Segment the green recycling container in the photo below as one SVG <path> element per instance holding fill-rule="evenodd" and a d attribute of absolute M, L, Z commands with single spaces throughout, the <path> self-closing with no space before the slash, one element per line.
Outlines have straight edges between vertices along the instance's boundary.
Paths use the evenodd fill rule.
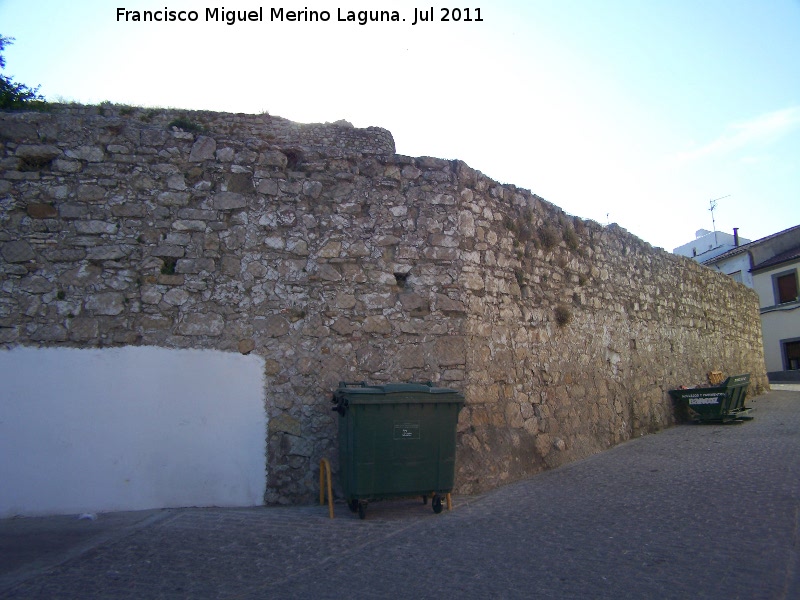
<path fill-rule="evenodd" d="M 334 410 L 339 413 L 339 464 L 341 485 L 350 509 L 365 518 L 367 503 L 371 500 L 399 497 L 422 496 L 424 502 L 431 496 L 434 513 L 442 511 L 442 498 L 453 489 L 458 415 L 464 403 L 464 395 L 454 389 L 433 387 L 430 383 L 396 383 L 369 387 L 363 382 L 354 384 L 341 382 L 333 397 Z"/>
<path fill-rule="evenodd" d="M 750 381 L 750 373 L 729 377 L 719 385 L 713 387 L 670 390 L 670 394 L 674 400 L 683 403 L 692 419 L 698 422 L 729 422 L 753 419 L 749 415 L 751 410 L 744 405 Z"/>

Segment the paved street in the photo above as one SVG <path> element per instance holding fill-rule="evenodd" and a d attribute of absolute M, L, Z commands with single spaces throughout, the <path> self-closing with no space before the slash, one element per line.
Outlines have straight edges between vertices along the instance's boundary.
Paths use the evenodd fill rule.
<path fill-rule="evenodd" d="M 800 392 L 776 386 L 776 390 L 749 401 L 755 420 L 732 425 L 683 425 L 635 440 L 598 455 L 476 497 L 454 497 L 454 510 L 436 515 L 418 500 L 372 503 L 363 522 L 339 503 L 334 521 L 323 507 L 228 509 L 190 509 L 102 514 L 94 521 L 74 517 L 0 520 L 0 598 L 282 598 L 521 598 L 800 599 Z"/>

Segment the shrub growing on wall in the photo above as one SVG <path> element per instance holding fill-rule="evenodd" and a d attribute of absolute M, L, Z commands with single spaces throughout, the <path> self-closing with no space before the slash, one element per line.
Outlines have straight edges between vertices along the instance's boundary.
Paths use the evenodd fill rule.
<path fill-rule="evenodd" d="M 572 319 L 572 314 L 571 310 L 567 307 L 563 305 L 558 305 L 554 310 L 555 318 L 556 322 L 559 327 L 563 327 L 570 323 Z"/>

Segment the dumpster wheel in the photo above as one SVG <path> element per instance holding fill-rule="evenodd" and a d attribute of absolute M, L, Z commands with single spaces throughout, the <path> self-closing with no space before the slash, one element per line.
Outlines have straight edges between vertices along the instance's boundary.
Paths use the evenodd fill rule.
<path fill-rule="evenodd" d="M 433 494 L 431 500 L 432 504 L 433 512 L 437 514 L 441 513 L 443 509 L 442 497 L 438 494 Z"/>
<path fill-rule="evenodd" d="M 363 520 L 366 518 L 366 513 L 368 504 L 367 501 L 361 500 L 357 502 L 357 507 L 359 518 Z"/>

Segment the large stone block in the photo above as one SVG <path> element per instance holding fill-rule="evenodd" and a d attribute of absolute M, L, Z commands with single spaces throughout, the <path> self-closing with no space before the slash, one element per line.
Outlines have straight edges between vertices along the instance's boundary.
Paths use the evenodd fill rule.
<path fill-rule="evenodd" d="M 194 143 L 190 152 L 189 159 L 192 162 L 199 162 L 214 159 L 217 146 L 216 140 L 210 137 L 200 135 Z"/>
<path fill-rule="evenodd" d="M 183 258 L 177 261 L 175 268 L 175 274 L 194 274 L 203 272 L 207 272 L 211 273 L 215 271 L 216 267 L 214 259 L 208 258 L 189 259 Z"/>
<path fill-rule="evenodd" d="M 99 202 L 105 198 L 106 190 L 100 186 L 92 184 L 83 184 L 78 186 L 77 191 L 77 197 L 79 201 L 93 203 Z"/>
<path fill-rule="evenodd" d="M 20 144 L 15 150 L 14 155 L 23 159 L 39 159 L 49 161 L 62 154 L 61 150 L 55 146 L 48 144 Z"/>
<path fill-rule="evenodd" d="M 86 221 L 76 221 L 74 224 L 77 233 L 82 234 L 108 234 L 110 235 L 116 233 L 117 229 L 117 224 L 115 223 L 96 220 L 90 220 Z"/>
<path fill-rule="evenodd" d="M 253 330 L 268 337 L 273 337 L 273 338 L 285 336 L 289 333 L 290 327 L 289 323 L 284 317 L 277 315 L 272 315 L 262 319 L 258 319 L 253 322 Z"/>
<path fill-rule="evenodd" d="M 243 208 L 247 207 L 247 201 L 244 195 L 234 192 L 219 192 L 213 196 L 213 205 L 216 210 L 231 210 Z"/>
<path fill-rule="evenodd" d="M 69 157 L 77 160 L 81 160 L 89 162 L 102 162 L 105 158 L 105 154 L 102 148 L 98 146 L 81 146 L 73 149 L 69 149 L 64 153 Z"/>
<path fill-rule="evenodd" d="M 189 203 L 190 195 L 188 192 L 166 191 L 159 194 L 157 198 L 159 204 L 163 206 L 174 207 L 172 206 L 179 207 L 185 206 Z"/>
<path fill-rule="evenodd" d="M 392 329 L 391 323 L 389 321 L 385 316 L 369 316 L 364 321 L 362 327 L 362 331 L 366 333 L 385 334 L 391 333 Z"/>
<path fill-rule="evenodd" d="M 178 332 L 183 335 L 190 336 L 217 336 L 221 335 L 225 327 L 225 320 L 221 315 L 214 313 L 192 313 L 184 318 L 178 325 Z"/>
<path fill-rule="evenodd" d="M 85 302 L 85 307 L 91 314 L 115 316 L 123 312 L 125 306 L 123 294 L 115 292 L 107 292 L 88 296 Z"/>
<path fill-rule="evenodd" d="M 462 336 L 445 336 L 436 340 L 433 361 L 441 367 L 466 365 L 467 345 L 466 339 Z"/>
<path fill-rule="evenodd" d="M 13 263 L 20 263 L 29 261 L 35 259 L 35 252 L 29 243 L 24 240 L 13 240 L 2 244 L 0 248 L 0 255 L 6 262 Z"/>

